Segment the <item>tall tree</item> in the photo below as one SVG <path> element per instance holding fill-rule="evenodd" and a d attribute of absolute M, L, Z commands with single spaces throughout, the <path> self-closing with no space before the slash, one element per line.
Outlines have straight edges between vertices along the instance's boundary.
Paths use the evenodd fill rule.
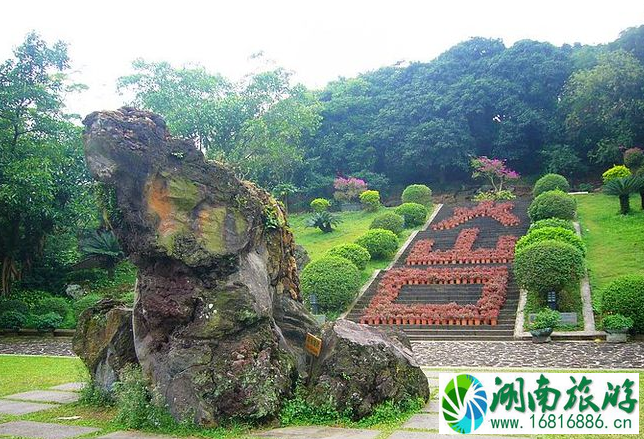
<path fill-rule="evenodd" d="M 69 62 L 66 45 L 60 42 L 49 45 L 35 33 L 29 33 L 22 44 L 14 50 L 14 56 L 0 65 L 0 260 L 1 266 L 0 289 L 3 294 L 9 291 L 12 281 L 20 279 L 32 266 L 34 261 L 42 252 L 48 235 L 76 221 L 88 187 L 88 181 L 84 165 L 79 128 L 70 122 L 70 117 L 64 113 L 63 98 L 65 93 L 77 87 L 65 80 Z"/>
<path fill-rule="evenodd" d="M 582 155 L 587 155 L 594 164 L 601 168 L 621 161 L 621 149 L 644 141 L 644 68 L 634 56 L 622 50 L 601 54 L 597 65 L 589 69 L 577 71 L 571 75 L 565 86 L 561 103 L 561 107 L 565 113 L 565 124 L 569 140 Z"/>
<path fill-rule="evenodd" d="M 209 73 L 201 67 L 175 68 L 167 63 L 147 63 L 138 59 L 132 64 L 137 73 L 119 78 L 118 85 L 120 89 L 134 92 L 134 105 L 157 112 L 164 116 L 173 132 L 195 140 L 210 157 L 225 161 L 235 168 L 239 174 L 269 188 L 286 183 L 293 183 L 294 176 L 303 165 L 304 143 L 317 129 L 320 119 L 317 98 L 301 86 L 291 86 L 290 73 L 281 68 L 266 70 L 250 75 L 236 83 L 224 79 L 221 75 Z"/>

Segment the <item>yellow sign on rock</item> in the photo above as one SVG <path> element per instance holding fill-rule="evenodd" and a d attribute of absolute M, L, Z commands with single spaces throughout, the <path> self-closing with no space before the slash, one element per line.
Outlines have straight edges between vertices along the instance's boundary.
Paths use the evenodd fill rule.
<path fill-rule="evenodd" d="M 313 334 L 307 333 L 306 337 L 305 346 L 305 350 L 313 356 L 318 357 L 320 354 L 322 347 L 322 339 L 315 336 Z"/>

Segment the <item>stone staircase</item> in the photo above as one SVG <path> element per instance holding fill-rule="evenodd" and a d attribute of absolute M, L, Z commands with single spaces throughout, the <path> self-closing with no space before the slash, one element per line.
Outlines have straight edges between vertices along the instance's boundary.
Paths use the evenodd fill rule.
<path fill-rule="evenodd" d="M 507 300 L 500 313 L 497 325 L 464 326 L 452 325 L 392 325 L 403 330 L 413 341 L 434 340 L 514 340 L 514 328 L 519 296 L 519 290 L 512 274 L 510 276 Z M 495 247 L 498 239 L 502 235 L 514 235 L 519 237 L 526 233 L 529 223 L 526 213 L 528 202 L 523 200 L 515 200 L 515 207 L 513 213 L 521 219 L 520 226 L 506 227 L 491 218 L 485 217 L 476 218 L 450 230 L 436 231 L 431 229 L 420 231 L 403 252 L 399 259 L 394 263 L 394 267 L 404 267 L 407 256 L 417 241 L 432 238 L 435 242 L 433 250 L 446 250 L 452 248 L 460 231 L 465 228 L 479 227 L 480 232 L 473 249 Z M 444 303 L 455 302 L 459 304 L 475 303 L 481 295 L 482 284 L 453 285 L 405 285 L 395 303 L 417 304 L 422 303 Z M 375 294 L 379 283 L 385 271 L 379 273 L 375 280 L 357 301 L 345 318 L 358 322 L 364 311 Z M 444 206 L 433 221 L 434 224 L 452 216 L 454 206 Z M 463 264 L 433 265 L 442 268 L 472 266 Z M 511 264 L 478 264 L 493 266 L 508 265 L 511 273 Z M 378 325 L 387 327 L 390 325 Z"/>

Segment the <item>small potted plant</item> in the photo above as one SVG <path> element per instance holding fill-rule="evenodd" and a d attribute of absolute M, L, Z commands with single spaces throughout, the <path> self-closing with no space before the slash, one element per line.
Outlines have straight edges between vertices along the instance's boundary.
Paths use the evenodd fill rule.
<path fill-rule="evenodd" d="M 546 308 L 537 313 L 534 320 L 530 326 L 530 331 L 533 343 L 546 343 L 551 341 L 550 336 L 554 329 L 561 319 L 560 312 Z"/>
<path fill-rule="evenodd" d="M 632 327 L 634 322 L 631 318 L 618 314 L 604 316 L 602 321 L 604 329 L 607 333 L 606 342 L 622 343 L 627 341 L 629 331 Z"/>

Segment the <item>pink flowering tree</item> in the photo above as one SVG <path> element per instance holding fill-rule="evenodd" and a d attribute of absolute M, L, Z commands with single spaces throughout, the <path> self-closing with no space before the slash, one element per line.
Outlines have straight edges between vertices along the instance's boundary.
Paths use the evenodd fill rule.
<path fill-rule="evenodd" d="M 517 172 L 508 168 L 505 163 L 505 160 L 497 159 L 491 159 L 485 156 L 483 156 L 472 159 L 471 164 L 474 170 L 472 177 L 485 179 L 492 185 L 494 194 L 498 194 L 503 191 L 503 187 L 506 182 L 510 180 L 516 180 L 521 176 Z"/>
<path fill-rule="evenodd" d="M 352 177 L 347 178 L 337 177 L 334 181 L 334 198 L 341 202 L 349 202 L 357 199 L 361 193 L 367 190 L 367 185 L 364 180 Z"/>

